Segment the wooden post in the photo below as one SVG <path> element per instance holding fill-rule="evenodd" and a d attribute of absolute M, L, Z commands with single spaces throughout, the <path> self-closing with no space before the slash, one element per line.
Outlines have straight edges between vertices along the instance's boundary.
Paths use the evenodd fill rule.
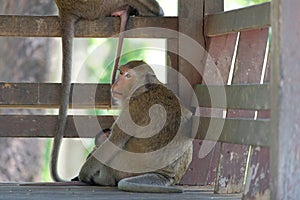
<path fill-rule="evenodd" d="M 181 75 L 183 75 L 190 85 L 196 84 L 202 82 L 202 74 L 204 65 L 205 53 L 205 42 L 203 33 L 204 17 L 204 0 L 179 0 L 178 3 L 179 3 L 178 8 L 179 8 L 178 15 L 179 30 L 178 37 L 178 70 Z M 188 172 L 181 182 L 181 184 L 198 185 L 203 185 L 203 174 L 199 173 L 203 171 L 202 166 L 199 166 L 199 160 L 197 156 L 199 149 L 199 141 L 194 141 L 194 152 L 193 161 L 189 168 Z M 179 97 L 182 99 L 186 99 L 186 106 L 190 106 L 191 99 L 192 95 L 192 91 L 191 91 L 181 84 L 183 77 L 178 77 L 178 81 Z M 199 52 L 194 47 L 199 47 L 201 44 L 203 52 Z M 187 44 L 188 41 L 191 44 Z M 193 46 L 192 48 L 191 42 Z"/>
<path fill-rule="evenodd" d="M 270 170 L 271 168 L 271 199 L 298 199 L 300 195 L 299 185 L 300 179 L 300 111 L 299 107 L 300 91 L 300 81 L 299 77 L 300 71 L 300 56 L 299 52 L 300 38 L 300 1 L 288 0 L 272 0 L 272 7 L 271 15 L 272 23 L 271 76 L 271 112 L 272 130 L 271 157 Z"/>
<path fill-rule="evenodd" d="M 205 66 L 207 52 L 204 34 L 204 22 L 205 14 L 212 13 L 223 10 L 223 0 L 179 0 L 179 71 L 187 80 L 192 85 L 202 83 L 202 78 Z M 199 185 L 205 185 L 209 182 L 213 182 L 215 178 L 215 172 L 209 168 L 216 165 L 219 152 L 219 147 L 215 151 L 214 149 L 204 158 L 199 159 L 199 151 L 202 144 L 201 140 L 194 140 L 194 151 L 193 160 L 186 175 L 181 182 L 182 184 Z M 191 96 L 190 91 L 183 87 L 179 83 L 179 95 L 186 98 Z M 196 42 L 202 48 L 197 48 L 195 52 L 194 45 L 187 44 L 185 35 Z M 182 56 L 188 54 L 190 55 L 188 57 Z"/>
<path fill-rule="evenodd" d="M 200 73 L 203 71 L 205 55 L 205 51 L 201 52 L 196 52 L 192 50 L 192 46 L 186 43 L 193 39 L 196 43 L 195 45 L 201 45 L 204 51 L 205 45 L 203 33 L 204 15 L 204 0 L 179 0 L 179 46 L 179 71 L 189 82 L 191 84 L 201 83 L 202 79 L 202 75 Z M 186 91 L 184 87 L 180 92 L 184 96 Z M 187 56 L 183 55 L 189 55 Z"/>

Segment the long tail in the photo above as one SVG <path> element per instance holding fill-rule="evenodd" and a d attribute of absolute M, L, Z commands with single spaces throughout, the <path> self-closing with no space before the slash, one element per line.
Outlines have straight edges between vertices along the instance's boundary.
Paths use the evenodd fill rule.
<path fill-rule="evenodd" d="M 113 70 L 112 75 L 112 85 L 115 82 L 117 70 L 119 63 L 122 50 L 123 42 L 124 42 L 125 32 L 129 17 L 130 11 L 131 8 L 128 8 L 128 10 L 124 10 L 123 14 L 120 15 L 121 22 L 120 23 L 120 33 L 117 48 L 117 53 L 114 62 Z"/>
<path fill-rule="evenodd" d="M 60 147 L 63 138 L 66 126 L 68 109 L 70 96 L 71 86 L 71 82 L 72 60 L 72 54 L 74 30 L 74 26 L 76 19 L 73 15 L 67 15 L 61 16 L 62 38 L 63 60 L 62 75 L 61 94 L 60 109 L 59 107 L 58 125 L 56 135 L 55 135 L 52 149 L 51 162 L 51 174 L 52 178 L 56 181 L 61 182 L 65 181 L 59 176 L 57 168 Z"/>

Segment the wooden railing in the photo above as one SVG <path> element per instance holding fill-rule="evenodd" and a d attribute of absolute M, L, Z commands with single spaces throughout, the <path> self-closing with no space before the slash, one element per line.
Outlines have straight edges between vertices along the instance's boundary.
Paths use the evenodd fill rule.
<path fill-rule="evenodd" d="M 261 187 L 260 194 L 267 195 L 269 175 L 268 169 L 270 140 L 271 134 L 269 114 L 270 102 L 269 68 L 263 69 L 266 65 L 265 60 L 270 22 L 270 3 L 263 4 L 226 12 L 220 11 L 203 16 L 203 41 L 206 41 L 206 49 L 219 70 L 224 83 L 228 82 L 232 60 L 235 59 L 232 84 L 216 85 L 213 79 L 206 85 L 202 84 L 194 84 L 194 91 L 198 98 L 198 107 L 213 109 L 217 108 L 222 109 L 226 112 L 226 116 L 213 117 L 197 115 L 193 117 L 200 120 L 200 124 L 195 139 L 219 141 L 215 149 L 219 156 L 212 157 L 210 162 L 218 162 L 215 168 L 207 170 L 210 178 L 215 176 L 215 193 L 240 193 L 244 191 L 244 199 L 252 199 Z M 0 108 L 29 109 L 35 108 L 44 109 L 58 108 L 60 84 L 44 83 L 0 83 Z M 7 37 L 60 37 L 60 31 L 58 17 L 54 16 L 0 16 L 0 36 Z M 54 137 L 57 120 L 57 115 L 1 115 L 0 120 L 0 137 Z M 181 12 L 178 17 L 151 17 L 147 18 L 135 17 L 129 20 L 128 29 L 151 27 L 163 28 L 173 30 L 174 35 L 163 31 L 131 31 L 125 37 L 144 38 L 163 38 L 167 39 L 168 48 L 176 51 L 180 48 L 176 31 L 183 31 L 191 33 L 198 31 L 198 27 L 191 27 L 191 30 L 185 30 L 193 16 L 184 17 Z M 70 101 L 70 107 L 78 109 L 110 108 L 111 101 L 109 85 L 83 84 L 73 84 L 73 90 L 84 95 L 76 96 Z M 111 17 L 107 17 L 92 21 L 79 21 L 76 25 L 75 37 L 115 37 L 118 33 L 119 19 Z M 91 120 L 96 118 L 103 127 L 110 127 L 114 120 L 113 116 L 69 116 L 66 131 L 66 137 L 94 137 L 95 129 Z M 251 154 L 248 166 L 252 165 L 257 166 L 258 173 L 256 177 L 247 176 L 247 184 L 243 185 L 246 169 L 247 157 Z M 223 125 L 220 135 L 217 139 L 207 134 L 207 130 L 211 123 L 219 123 Z M 212 107 L 210 93 L 218 93 L 219 90 L 224 90 L 226 94 L 226 104 L 220 103 L 215 99 Z M 78 132 L 74 119 L 78 118 L 86 124 L 82 127 L 84 134 Z M 182 62 L 177 56 L 172 54 L 171 58 L 177 70 Z M 240 155 L 236 160 L 229 159 L 227 153 Z M 202 163 L 195 153 L 194 162 Z M 192 2 L 189 7 L 195 14 L 197 6 L 192 9 Z M 263 172 L 265 177 L 261 178 L 257 176 Z M 195 169 L 187 173 L 194 173 L 199 169 Z M 240 144 L 240 146 L 229 146 L 232 144 Z M 262 149 L 256 151 L 255 146 Z M 191 35 L 195 40 L 198 36 Z M 206 0 L 208 4 L 214 1 Z M 221 183 L 226 179 L 226 185 Z M 253 147 L 249 152 L 249 145 Z M 211 168 L 211 163 L 207 164 Z M 204 184 L 209 184 L 206 180 Z M 234 57 L 236 51 L 236 60 Z M 222 2 L 218 0 L 214 2 Z"/>

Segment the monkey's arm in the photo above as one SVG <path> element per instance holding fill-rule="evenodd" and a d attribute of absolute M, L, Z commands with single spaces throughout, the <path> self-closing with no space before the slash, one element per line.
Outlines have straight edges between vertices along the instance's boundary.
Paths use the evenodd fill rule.
<path fill-rule="evenodd" d="M 107 164 L 109 165 L 114 160 L 118 159 L 117 157 L 121 156 L 122 151 L 124 151 L 126 145 L 130 140 L 132 137 L 132 136 L 125 134 L 120 135 L 118 134 L 111 134 L 109 138 L 101 145 L 94 151 L 93 156 L 94 157 L 97 159 L 101 160 L 101 163 Z"/>

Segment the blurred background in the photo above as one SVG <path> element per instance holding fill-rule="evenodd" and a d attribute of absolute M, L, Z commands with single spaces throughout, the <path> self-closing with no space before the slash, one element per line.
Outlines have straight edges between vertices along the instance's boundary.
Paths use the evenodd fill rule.
<path fill-rule="evenodd" d="M 61 74 L 61 42 L 60 38 L 10 38 L 0 37 L 0 82 L 50 82 L 59 83 Z M 34 139 L 0 138 L 0 182 L 29 182 L 52 181 L 49 170 L 49 161 L 52 144 L 52 139 Z M 78 83 L 110 83 L 111 72 L 117 44 L 117 39 L 113 38 L 103 39 L 92 38 L 86 39 L 75 38 L 74 42 L 73 65 L 73 72 L 72 81 Z M 126 39 L 123 48 L 123 55 L 120 62 L 125 63 L 132 59 L 143 60 L 152 66 L 159 79 L 164 83 L 166 82 L 166 56 L 165 51 L 166 45 L 164 39 Z M 75 177 L 78 173 L 80 168 L 86 157 L 93 147 L 93 139 L 64 139 L 61 150 L 59 160 L 59 172 L 63 178 L 68 179 Z M 57 9 L 53 0 L 0 0 L 0 15 L 6 15 L 10 14 L 17 15 L 57 15 Z M 270 0 L 224 0 L 225 6 L 225 10 L 230 10 L 261 3 L 269 1 Z M 177 16 L 178 4 L 178 0 L 157 0 L 160 4 L 164 11 L 166 16 Z M 0 109 L 0 114 L 57 114 L 58 110 L 52 110 L 42 111 L 37 109 L 25 110 Z M 93 115 L 105 114 L 109 115 L 118 114 L 117 110 L 110 111 L 106 110 L 92 110 L 84 111 L 77 110 L 69 112 L 72 114 L 95 114 Z"/>

